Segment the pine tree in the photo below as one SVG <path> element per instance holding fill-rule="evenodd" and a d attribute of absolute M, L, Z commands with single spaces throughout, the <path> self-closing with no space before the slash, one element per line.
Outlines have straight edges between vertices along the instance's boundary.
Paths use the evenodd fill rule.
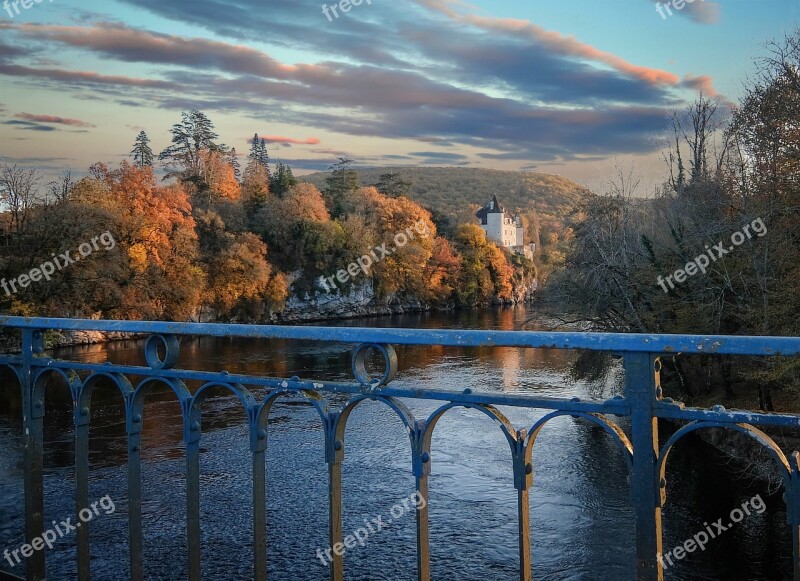
<path fill-rule="evenodd" d="M 255 133 L 252 141 L 251 142 L 250 151 L 248 157 L 250 160 L 260 161 L 260 141 L 258 133 Z"/>
<path fill-rule="evenodd" d="M 270 191 L 280 197 L 285 196 L 291 188 L 297 185 L 297 181 L 292 172 L 291 168 L 280 161 L 277 162 L 275 173 L 270 176 Z"/>
<path fill-rule="evenodd" d="M 147 166 L 152 166 L 153 162 L 153 152 L 149 145 L 149 138 L 143 129 L 138 135 L 135 141 L 133 149 L 131 152 L 135 165 L 141 168 Z"/>
<path fill-rule="evenodd" d="M 331 210 L 332 217 L 336 218 L 344 216 L 346 212 L 347 201 L 358 188 L 358 173 L 351 167 L 354 161 L 346 155 L 339 157 L 337 163 L 333 164 L 329 167 L 331 173 L 326 179 L 326 187 L 325 192 L 326 202 Z"/>
<path fill-rule="evenodd" d="M 258 133 L 255 133 L 252 141 L 248 158 L 255 161 L 261 165 L 264 169 L 268 178 L 271 182 L 272 177 L 269 166 L 269 157 L 266 142 L 262 137 L 260 140 Z"/>
<path fill-rule="evenodd" d="M 175 124 L 170 131 L 172 135 L 172 145 L 160 153 L 159 159 L 166 162 L 167 166 L 172 168 L 164 178 L 178 176 L 183 180 L 196 181 L 201 172 L 201 155 L 204 149 L 214 152 L 226 153 L 229 149 L 224 145 L 215 143 L 218 135 L 214 130 L 214 125 L 206 115 L 196 109 L 188 113 L 182 113 L 182 123 Z"/>
<path fill-rule="evenodd" d="M 270 176 L 269 161 L 269 157 L 267 148 L 265 140 L 262 138 L 260 143 L 259 152 L 259 161 L 264 168 L 268 176 Z"/>
<path fill-rule="evenodd" d="M 410 193 L 411 183 L 402 179 L 399 173 L 389 172 L 391 173 L 381 174 L 378 182 L 374 185 L 378 191 L 386 196 L 396 198 L 402 196 L 406 196 Z"/>
<path fill-rule="evenodd" d="M 240 164 L 238 160 L 238 155 L 234 146 L 229 153 L 229 162 L 234 171 L 234 174 L 238 182 L 241 180 L 241 168 Z"/>

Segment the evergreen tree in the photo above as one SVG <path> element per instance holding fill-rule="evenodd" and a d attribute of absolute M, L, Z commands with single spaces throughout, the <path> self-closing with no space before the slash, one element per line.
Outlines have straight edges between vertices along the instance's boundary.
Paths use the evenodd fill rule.
<path fill-rule="evenodd" d="M 297 180 L 293 175 L 291 168 L 280 161 L 277 162 L 275 173 L 270 176 L 270 191 L 280 197 L 284 197 L 289 191 L 293 187 L 297 184 Z"/>
<path fill-rule="evenodd" d="M 269 157 L 267 148 L 265 140 L 262 138 L 260 143 L 259 152 L 259 161 L 264 168 L 268 176 L 270 175 L 269 162 Z"/>
<path fill-rule="evenodd" d="M 389 197 L 395 197 L 406 196 L 410 193 L 411 183 L 403 179 L 398 173 L 392 172 L 380 175 L 379 180 L 375 186 L 379 192 Z"/>
<path fill-rule="evenodd" d="M 255 161 L 260 162 L 260 141 L 258 133 L 255 133 L 253 138 L 251 142 L 250 150 L 248 158 Z"/>
<path fill-rule="evenodd" d="M 153 152 L 149 145 L 150 140 L 143 129 L 138 135 L 135 141 L 133 149 L 131 152 L 135 165 L 141 168 L 147 166 L 152 166 L 153 162 Z"/>
<path fill-rule="evenodd" d="M 249 159 L 256 161 L 263 167 L 269 179 L 272 180 L 272 177 L 269 166 L 269 157 L 266 142 L 262 137 L 260 140 L 258 133 L 255 133 L 250 148 Z"/>
<path fill-rule="evenodd" d="M 355 161 L 346 156 L 339 157 L 337 162 L 329 167 L 331 173 L 326 179 L 326 186 L 325 193 L 326 201 L 330 209 L 332 217 L 337 218 L 342 216 L 346 213 L 347 201 L 358 188 L 358 173 L 350 167 Z"/>
<path fill-rule="evenodd" d="M 235 176 L 237 181 L 241 181 L 241 168 L 240 164 L 238 160 L 238 155 L 234 146 L 229 153 L 229 162 L 234 171 Z"/>
<path fill-rule="evenodd" d="M 223 153 L 227 153 L 227 146 L 215 143 L 218 135 L 214 130 L 214 125 L 206 115 L 196 109 L 188 113 L 182 113 L 182 123 L 175 124 L 170 131 L 172 135 L 172 145 L 160 153 L 159 159 L 164 161 L 169 170 L 165 178 L 178 176 L 181 180 L 193 182 L 197 180 L 201 173 L 202 155 L 204 150 Z"/>

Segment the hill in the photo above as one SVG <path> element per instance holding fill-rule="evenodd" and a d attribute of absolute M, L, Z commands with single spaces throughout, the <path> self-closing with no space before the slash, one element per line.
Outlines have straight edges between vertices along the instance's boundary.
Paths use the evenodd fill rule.
<path fill-rule="evenodd" d="M 537 210 L 542 216 L 564 218 L 585 189 L 576 183 L 561 176 L 538 173 L 471 168 L 439 167 L 382 167 L 382 168 L 357 169 L 361 185 L 375 185 L 382 174 L 395 173 L 410 184 L 411 198 L 426 207 L 445 214 L 454 219 L 464 216 L 464 210 L 472 204 L 483 206 L 495 193 L 503 206 L 513 211 Z M 301 180 L 313 183 L 323 190 L 328 173 L 320 172 L 303 176 Z"/>

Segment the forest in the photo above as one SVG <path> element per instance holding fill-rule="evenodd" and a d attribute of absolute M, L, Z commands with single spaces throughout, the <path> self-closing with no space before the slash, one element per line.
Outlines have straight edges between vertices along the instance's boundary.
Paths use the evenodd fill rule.
<path fill-rule="evenodd" d="M 9 210 L 0 216 L 0 278 L 14 280 L 61 253 L 74 249 L 106 231 L 117 243 L 111 248 L 89 254 L 48 280 L 27 284 L 16 292 L 0 293 L 1 312 L 27 316 L 92 317 L 127 319 L 261 322 L 274 320 L 290 297 L 308 301 L 327 291 L 319 279 L 346 267 L 372 248 L 393 241 L 397 233 L 421 224 L 431 236 L 419 237 L 372 266 L 368 275 L 336 289 L 346 296 L 354 284 L 368 287 L 375 301 L 389 302 L 410 298 L 436 308 L 472 307 L 517 299 L 538 275 L 535 263 L 524 256 L 513 255 L 490 242 L 474 220 L 458 224 L 442 212 L 424 207 L 406 196 L 405 181 L 398 173 L 384 172 L 374 184 L 362 185 L 351 159 L 341 156 L 326 175 L 320 187 L 297 179 L 288 164 L 270 162 L 266 141 L 254 135 L 247 158 L 241 162 L 235 149 L 220 143 L 213 122 L 202 111 L 189 111 L 170 129 L 171 145 L 156 155 L 144 130 L 137 136 L 129 159 L 112 168 L 101 162 L 90 166 L 89 175 L 76 181 L 68 170 L 56 181 L 45 185 L 38 171 L 0 163 L 0 200 Z"/>

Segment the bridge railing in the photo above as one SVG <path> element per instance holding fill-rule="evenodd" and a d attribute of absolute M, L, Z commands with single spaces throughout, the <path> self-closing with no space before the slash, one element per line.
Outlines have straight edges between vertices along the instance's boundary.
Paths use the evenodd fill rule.
<path fill-rule="evenodd" d="M 427 481 L 432 468 L 431 439 L 438 420 L 451 408 L 464 407 L 478 410 L 494 420 L 508 441 L 518 508 L 519 579 L 531 580 L 530 513 L 529 496 L 532 485 L 532 450 L 538 434 L 548 421 L 559 416 L 580 417 L 603 428 L 619 447 L 630 468 L 630 492 L 635 524 L 636 579 L 663 580 L 661 511 L 666 501 L 665 461 L 675 444 L 689 433 L 706 428 L 725 428 L 746 434 L 767 449 L 782 475 L 793 542 L 793 577 L 800 581 L 800 454 L 787 458 L 777 445 L 759 426 L 798 427 L 800 416 L 725 410 L 718 405 L 710 410 L 688 408 L 661 396 L 659 358 L 679 353 L 764 356 L 800 354 L 800 338 L 614 334 L 512 331 L 383 329 L 139 322 L 0 317 L 0 330 L 21 332 L 21 354 L 0 357 L 0 365 L 12 369 L 22 389 L 25 468 L 25 534 L 28 544 L 44 534 L 43 445 L 44 390 L 48 379 L 59 375 L 69 386 L 74 406 L 76 516 L 89 505 L 89 431 L 93 388 L 101 381 L 114 383 L 125 401 L 128 460 L 129 567 L 132 580 L 143 580 L 141 441 L 145 396 L 155 385 L 167 385 L 181 404 L 186 455 L 186 501 L 189 580 L 201 579 L 200 474 L 201 409 L 211 390 L 223 388 L 239 399 L 247 412 L 252 460 L 253 579 L 267 579 L 266 504 L 266 470 L 267 422 L 276 399 L 289 395 L 304 397 L 316 410 L 322 420 L 329 493 L 329 547 L 343 543 L 342 512 L 342 463 L 345 453 L 345 428 L 350 414 L 362 401 L 375 400 L 390 406 L 407 428 L 418 501 L 416 505 L 417 579 L 430 580 L 430 549 Z M 625 373 L 624 395 L 604 401 L 554 398 L 480 392 L 467 388 L 458 392 L 423 388 L 398 388 L 390 385 L 399 364 L 392 344 L 473 347 L 486 346 L 607 351 L 622 356 Z M 182 336 L 241 337 L 259 339 L 290 339 L 338 342 L 353 350 L 353 382 L 333 382 L 298 378 L 274 378 L 177 368 Z M 51 358 L 44 353 L 44 337 L 47 330 L 124 332 L 146 335 L 144 353 L 147 366 L 81 363 Z M 515 427 L 495 406 L 511 406 L 550 411 L 532 426 Z M 76 531 L 78 579 L 90 579 L 89 522 Z M 27 580 L 45 580 L 45 552 L 35 551 L 26 561 Z M 403 401 L 411 399 L 442 402 L 427 418 L 417 419 Z M 688 422 L 663 445 L 659 442 L 658 423 L 661 418 Z M 331 580 L 344 579 L 343 557 L 334 550 L 330 565 Z M 384 359 L 384 369 L 372 373 L 366 355 L 376 352 Z M 607 416 L 630 417 L 630 437 Z M 347 404 L 335 408 L 326 398 L 332 394 L 347 394 Z M 257 401 L 253 391 L 267 389 L 266 396 Z M 201 387 L 191 392 L 186 382 L 199 382 Z"/>

